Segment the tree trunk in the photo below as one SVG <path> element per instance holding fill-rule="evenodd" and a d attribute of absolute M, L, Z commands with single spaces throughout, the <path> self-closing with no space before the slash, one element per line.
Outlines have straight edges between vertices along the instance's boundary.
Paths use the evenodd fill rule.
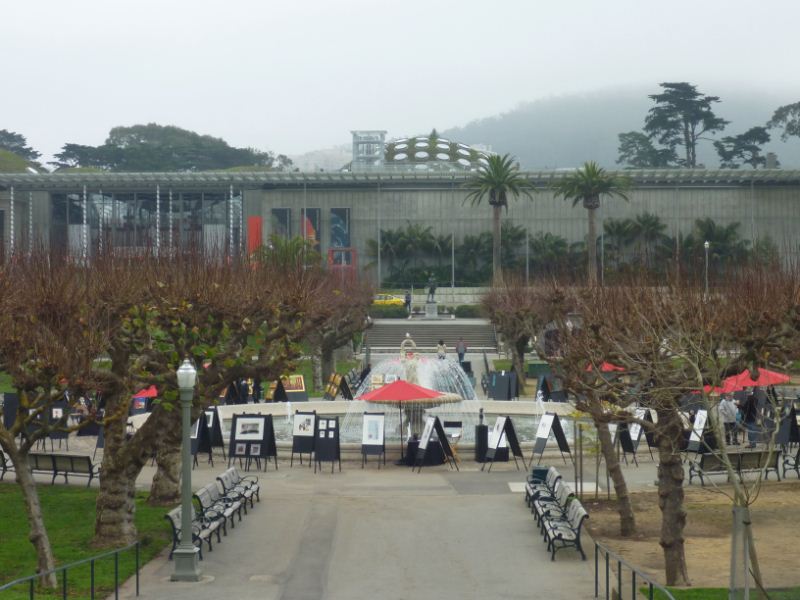
<path fill-rule="evenodd" d="M 175 422 L 164 428 L 156 449 L 156 463 L 158 468 L 151 485 L 150 492 L 147 502 L 153 506 L 173 506 L 180 502 L 181 454 L 181 424 L 179 419 L 175 419 Z M 173 410 L 177 417 L 180 417 L 180 410 Z M 205 418 L 204 413 L 198 418 Z"/>
<path fill-rule="evenodd" d="M 34 547 L 37 558 L 37 573 L 42 573 L 55 569 L 55 561 L 45 524 L 38 495 L 36 484 L 30 470 L 27 452 L 20 452 L 13 439 L 8 440 L 4 437 L 2 445 L 11 460 L 15 470 L 16 480 L 19 485 L 23 495 L 29 527 L 29 540 Z M 48 588 L 55 588 L 57 584 L 57 578 L 55 573 L 50 573 L 39 578 L 41 585 Z"/>
<path fill-rule="evenodd" d="M 95 534 L 92 545 L 103 547 L 126 545 L 136 540 L 137 532 L 135 521 L 135 482 L 143 467 L 155 448 L 159 428 L 163 422 L 163 415 L 155 414 L 164 410 L 157 406 L 150 417 L 137 432 L 131 440 L 126 440 L 126 430 L 128 402 L 118 398 L 108 398 L 105 425 L 105 443 L 100 480 L 100 489 L 96 502 Z"/>
<path fill-rule="evenodd" d="M 613 481 L 617 502 L 617 508 L 620 519 L 620 536 L 627 537 L 633 535 L 636 529 L 635 518 L 630 497 L 627 486 L 608 426 L 606 422 L 595 421 L 602 454 L 605 460 L 609 475 Z"/>
<path fill-rule="evenodd" d="M 512 354 L 512 361 L 517 377 L 520 398 L 525 394 L 525 362 L 524 358 L 525 354 L 525 349 L 527 345 L 527 338 L 524 341 L 518 339 L 515 343 L 511 344 Z"/>
<path fill-rule="evenodd" d="M 324 390 L 323 374 L 321 352 L 318 348 L 312 351 L 311 356 L 312 376 L 314 389 L 318 390 Z"/>
<path fill-rule="evenodd" d="M 335 371 L 336 366 L 335 361 L 335 349 L 323 346 L 320 357 L 323 382 L 327 382 L 330 377 Z"/>
<path fill-rule="evenodd" d="M 657 437 L 659 453 L 658 479 L 659 507 L 662 513 L 662 523 L 659 543 L 663 550 L 667 585 L 686 586 L 690 585 L 686 563 L 683 532 L 686 522 L 686 513 L 683 506 L 684 493 L 683 486 L 684 474 L 679 447 L 682 437 L 682 424 L 675 409 L 657 409 L 658 419 Z"/>
<path fill-rule="evenodd" d="M 501 216 L 502 206 L 493 204 L 492 208 L 493 212 L 492 235 L 492 258 L 493 280 L 493 285 L 499 285 L 502 281 L 501 250 Z"/>
<path fill-rule="evenodd" d="M 586 243 L 587 255 L 587 266 L 588 284 L 592 286 L 597 284 L 597 270 L 596 241 L 597 237 L 596 232 L 596 208 L 587 208 L 588 218 L 588 231 Z"/>

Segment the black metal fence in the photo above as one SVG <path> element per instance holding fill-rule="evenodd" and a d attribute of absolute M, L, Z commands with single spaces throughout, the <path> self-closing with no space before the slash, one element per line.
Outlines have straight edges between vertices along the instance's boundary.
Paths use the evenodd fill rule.
<path fill-rule="evenodd" d="M 57 573 L 61 598 L 67 600 L 69 591 L 69 581 L 68 572 L 82 565 L 89 564 L 90 599 L 94 600 L 96 596 L 96 565 L 98 561 L 113 556 L 114 574 L 113 583 L 115 600 L 119 599 L 120 575 L 119 561 L 120 554 L 133 548 L 135 559 L 135 594 L 139 597 L 140 542 L 137 541 L 127 546 L 75 562 L 60 566 L 53 570 L 21 578 L 0 586 L 0 592 L 17 588 L 27 587 L 28 599 L 33 600 L 37 592 L 37 583 L 44 574 Z M 53 597 L 53 591 L 48 589 L 49 597 Z"/>
<path fill-rule="evenodd" d="M 604 591 L 604 600 L 623 600 L 627 598 L 637 600 L 644 597 L 650 600 L 676 600 L 669 591 L 605 546 L 599 542 L 595 542 L 595 579 L 594 598 L 601 598 L 601 591 Z M 658 597 L 654 596 L 657 589 L 660 593 Z"/>

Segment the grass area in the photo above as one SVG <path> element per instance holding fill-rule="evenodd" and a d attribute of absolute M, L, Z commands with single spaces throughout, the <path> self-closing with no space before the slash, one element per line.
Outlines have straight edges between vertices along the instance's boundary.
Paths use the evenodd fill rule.
<path fill-rule="evenodd" d="M 313 373 L 311 361 L 310 359 L 298 361 L 298 367 L 294 372 L 303 375 L 310 398 L 322 397 L 325 391 L 323 384 L 323 389 L 317 390 L 313 384 Z M 336 366 L 337 373 L 344 374 L 348 372 L 353 368 L 360 368 L 360 361 L 337 361 Z M 323 382 L 325 385 L 327 382 Z"/>
<path fill-rule="evenodd" d="M 729 597 L 727 588 L 693 588 L 689 589 L 681 588 L 668 588 L 670 592 L 676 600 L 728 600 Z M 768 590 L 770 600 L 794 600 L 800 597 L 800 587 L 773 590 Z M 661 591 L 655 590 L 654 596 L 655 600 L 666 600 L 668 597 Z M 642 593 L 647 594 L 647 588 L 641 588 Z M 756 597 L 755 591 L 751 589 L 751 596 Z"/>
<path fill-rule="evenodd" d="M 103 550 L 92 548 L 90 544 L 94 531 L 95 502 L 97 490 L 71 486 L 39 486 L 39 494 L 49 535 L 58 566 L 102 554 Z M 16 484 L 2 483 L 0 489 L 0 584 L 35 573 L 36 561 L 34 549 L 28 539 L 28 530 L 22 494 Z M 171 538 L 168 525 L 164 518 L 165 508 L 152 508 L 144 503 L 145 495 L 140 493 L 137 497 L 136 522 L 141 542 L 140 566 L 148 561 L 170 542 Z M 89 598 L 90 567 L 89 563 L 68 571 L 69 598 Z M 97 597 L 102 597 L 113 590 L 114 561 L 112 556 L 97 562 L 95 569 Z M 133 574 L 135 562 L 134 549 L 119 556 L 120 583 Z M 18 586 L 18 591 L 6 591 L 0 594 L 4 600 L 28 598 L 26 586 Z M 36 598 L 50 598 L 61 597 L 60 590 L 56 593 L 37 591 Z"/>
<path fill-rule="evenodd" d="M 17 391 L 13 384 L 10 375 L 4 371 L 0 371 L 0 393 L 5 393 L 7 392 L 12 393 Z"/>

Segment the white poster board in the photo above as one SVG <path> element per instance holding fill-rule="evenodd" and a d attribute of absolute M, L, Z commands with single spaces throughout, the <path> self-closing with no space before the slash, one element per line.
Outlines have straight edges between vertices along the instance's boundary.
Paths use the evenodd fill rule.
<path fill-rule="evenodd" d="M 425 450 L 427 446 L 434 427 L 435 417 L 427 417 L 424 429 L 421 437 L 420 438 L 418 448 L 421 450 Z"/>
<path fill-rule="evenodd" d="M 497 448 L 503 448 L 507 447 L 506 439 L 504 431 L 506 420 L 506 416 L 498 416 L 489 437 L 488 444 L 488 448 L 492 449 Z M 498 436 L 499 438 L 499 444 L 498 441 Z"/>
<path fill-rule="evenodd" d="M 608 426 L 609 431 L 612 441 L 612 443 L 615 442 L 618 428 L 618 424 L 616 423 L 609 423 Z"/>
<path fill-rule="evenodd" d="M 701 443 L 707 419 L 707 410 L 698 410 L 693 425 L 692 432 L 690 436 L 690 441 Z"/>
<path fill-rule="evenodd" d="M 383 414 L 365 414 L 363 417 L 362 444 L 365 445 L 373 445 L 382 446 L 384 443 L 384 422 L 385 418 Z"/>
<path fill-rule="evenodd" d="M 316 415 L 307 413 L 295 413 L 293 423 L 293 436 L 300 437 L 313 437 Z"/>
<path fill-rule="evenodd" d="M 540 438 L 545 439 L 549 438 L 550 433 L 554 418 L 554 414 L 547 413 L 542 416 L 537 429 L 536 438 Z"/>
<path fill-rule="evenodd" d="M 641 430 L 641 425 L 638 423 L 631 423 L 629 429 L 631 438 L 634 443 L 634 445 L 639 438 Z M 648 409 L 642 408 L 637 408 L 634 413 L 636 418 L 641 420 L 645 420 L 646 410 Z"/>
<path fill-rule="evenodd" d="M 265 422 L 264 417 L 241 417 L 237 418 L 236 429 L 234 436 L 237 442 L 242 441 L 261 441 L 264 437 L 264 426 Z"/>

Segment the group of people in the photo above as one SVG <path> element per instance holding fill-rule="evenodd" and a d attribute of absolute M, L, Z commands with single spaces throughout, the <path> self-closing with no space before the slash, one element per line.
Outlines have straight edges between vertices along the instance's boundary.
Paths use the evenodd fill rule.
<path fill-rule="evenodd" d="M 456 352 L 458 356 L 458 360 L 460 364 L 464 362 L 465 357 L 468 347 L 462 336 L 460 337 L 455 347 Z M 437 347 L 437 355 L 438 359 L 443 360 L 446 358 L 447 352 L 447 347 L 443 339 L 440 339 Z"/>
<path fill-rule="evenodd" d="M 719 416 L 724 425 L 725 433 L 725 441 L 727 445 L 739 445 L 739 431 L 747 431 L 748 448 L 755 448 L 758 435 L 758 399 L 756 395 L 758 388 L 754 388 L 752 392 L 747 395 L 745 399 L 738 402 L 729 394 L 722 394 L 718 407 Z"/>

